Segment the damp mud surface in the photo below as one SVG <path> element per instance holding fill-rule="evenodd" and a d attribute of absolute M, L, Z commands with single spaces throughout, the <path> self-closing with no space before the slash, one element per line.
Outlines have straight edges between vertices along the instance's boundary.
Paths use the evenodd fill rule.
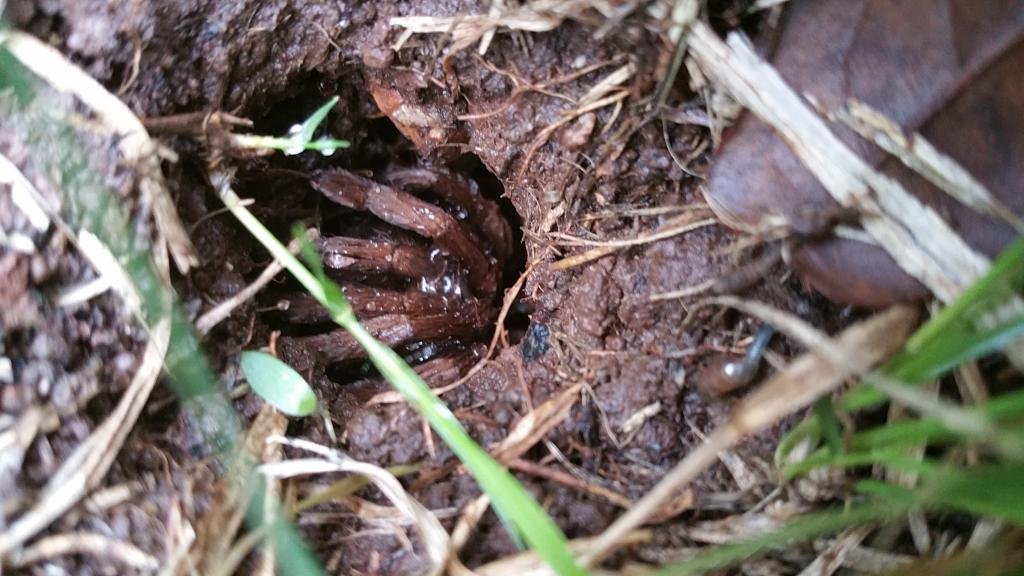
<path fill-rule="evenodd" d="M 137 1 L 7 2 L 7 17 L 13 24 L 53 43 L 154 126 L 171 115 L 222 111 L 251 119 L 257 133 L 282 134 L 334 95 L 341 97 L 323 130 L 352 144 L 334 154 L 232 158 L 239 196 L 255 200 L 250 210 L 283 239 L 296 221 L 319 232 L 322 262 L 362 306 L 360 318 L 391 342 L 436 388 L 454 382 L 485 357 L 507 290 L 526 275 L 505 316 L 495 352 L 479 371 L 442 397 L 481 446 L 494 447 L 531 411 L 578 385 L 580 394 L 544 439 L 503 459 L 571 539 L 600 533 L 728 415 L 731 398 L 707 398 L 697 390 L 701 372 L 724 354 L 742 354 L 759 323 L 734 312 L 649 297 L 714 280 L 743 266 L 750 254 L 736 249 L 737 237 L 715 222 L 654 242 L 612 247 L 601 242 L 628 240 L 671 227 L 703 205 L 700 187 L 713 141 L 704 101 L 681 74 L 661 108 L 641 104 L 657 89 L 671 60 L 671 47 L 641 14 L 626 13 L 608 29 L 585 13 L 545 33 L 498 32 L 482 57 L 474 45 L 455 52 L 440 34 L 414 35 L 394 51 L 402 31 L 389 23 L 395 16 L 487 13 L 476 2 Z M 382 467 L 421 463 L 402 483 L 449 528 L 480 491 L 439 439 L 425 437 L 423 420 L 405 403 L 387 400 L 388 387 L 330 327 L 299 301 L 298 286 L 282 275 L 208 334 L 204 347 L 245 419 L 254 418 L 262 402 L 244 389 L 237 363 L 239 351 L 271 346 L 309 379 L 329 416 L 339 450 Z M 58 243 L 43 242 L 32 257 L 5 252 L 0 259 L 5 357 L 18 359 L 0 402 L 5 418 L 64 397 L 77 408 L 74 417 L 29 453 L 13 491 L 30 500 L 74 443 L 62 435 L 86 436 L 137 361 L 139 342 L 104 296 L 72 310 L 45 304 L 53 286 L 85 282 L 89 272 Z M 201 540 L 210 530 L 203 517 L 221 492 L 208 454 L 166 388 L 158 388 L 103 489 L 129 488 L 126 496 L 100 511 L 83 511 L 50 530 L 103 526 L 158 559 L 168 557 L 169 518 L 188 520 Z M 209 150 L 188 137 L 153 130 L 153 135 L 177 154 L 163 169 L 203 264 L 175 282 L 188 311 L 197 316 L 252 282 L 271 259 L 221 208 L 206 175 Z M 341 574 L 412 574 L 421 570 L 423 550 L 414 528 L 358 515 L 348 501 L 321 504 L 297 523 L 329 572 Z M 778 428 L 751 439 L 693 485 L 692 501 L 659 519 L 663 524 L 705 518 L 753 504 L 775 486 L 771 460 Z M 447 215 L 452 228 L 432 236 L 395 217 L 395 205 L 378 210 L 330 199 L 324 178 L 343 173 L 369 195 L 398 170 L 450 175 L 479 194 L 480 211 L 430 191 L 409 195 Z M 777 265 L 746 293 L 832 331 L 842 319 Z M 497 519 L 488 512 L 459 556 L 471 568 L 516 552 Z M 618 70 L 626 70 L 613 103 L 574 114 L 593 86 Z M 323 417 L 291 420 L 287 434 L 332 444 Z M 112 573 L 117 563 L 72 555 L 57 562 L 69 573 Z M 742 25 L 739 2 L 713 5 L 716 26 Z M 480 212 L 494 213 L 511 233 L 509 248 L 498 247 Z M 351 242 L 341 247 L 334 237 L 376 242 L 375 253 L 354 266 Z M 427 269 L 380 271 L 406 249 Z M 602 247 L 604 255 L 574 265 L 568 259 Z M 769 348 L 783 358 L 794 351 L 778 337 Z M 357 497 L 386 505 L 379 493 L 365 488 Z M 302 486 L 304 496 L 331 481 L 327 477 Z M 105 176 L 116 188 L 121 176 L 113 167 Z M 670 530 L 651 546 L 673 545 Z"/>

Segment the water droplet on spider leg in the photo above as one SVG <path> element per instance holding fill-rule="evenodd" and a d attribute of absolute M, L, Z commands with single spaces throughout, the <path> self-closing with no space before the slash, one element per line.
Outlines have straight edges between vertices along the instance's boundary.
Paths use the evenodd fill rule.
<path fill-rule="evenodd" d="M 414 364 L 420 364 L 432 359 L 442 352 L 442 347 L 437 342 L 429 341 L 419 341 L 408 346 L 408 352 L 403 358 L 407 363 Z"/>
<path fill-rule="evenodd" d="M 466 274 L 459 274 L 457 277 L 457 281 L 454 287 L 453 294 L 458 297 L 461 298 L 469 293 L 469 286 L 468 279 Z"/>
<path fill-rule="evenodd" d="M 289 128 L 288 133 L 289 135 L 293 135 L 301 133 L 303 126 L 300 124 L 294 124 Z"/>
<path fill-rule="evenodd" d="M 336 152 L 336 148 L 332 147 L 328 147 L 320 150 L 320 152 L 323 156 L 327 157 L 331 156 Z"/>
<path fill-rule="evenodd" d="M 323 260 L 324 264 L 327 268 L 338 269 L 344 269 L 356 263 L 357 259 L 335 252 L 325 253 Z"/>

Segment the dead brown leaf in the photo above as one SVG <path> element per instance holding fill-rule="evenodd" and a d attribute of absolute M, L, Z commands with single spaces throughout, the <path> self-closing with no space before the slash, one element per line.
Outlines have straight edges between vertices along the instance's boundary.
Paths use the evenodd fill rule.
<path fill-rule="evenodd" d="M 1024 4 L 1021 0 L 907 0 L 899 3 L 874 0 L 793 0 L 772 63 L 793 88 L 830 116 L 838 114 L 854 98 L 881 112 L 910 134 L 919 133 L 940 151 L 951 157 L 1015 214 L 1024 214 L 1024 196 L 1019 194 L 1019 183 L 1024 175 Z M 768 216 L 781 217 L 793 225 L 837 211 L 838 206 L 782 139 L 749 113 L 739 120 L 715 155 L 707 195 L 717 213 L 731 226 L 759 229 Z M 831 237 L 804 244 L 793 253 L 791 263 L 807 282 L 834 300 L 871 307 L 918 299 L 928 294 L 921 284 L 903 272 L 881 248 L 846 238 Z M 869 163 L 937 211 L 972 248 L 991 256 L 1009 243 L 1017 233 L 1005 220 L 970 209 L 845 127 L 833 127 L 840 139 Z"/>

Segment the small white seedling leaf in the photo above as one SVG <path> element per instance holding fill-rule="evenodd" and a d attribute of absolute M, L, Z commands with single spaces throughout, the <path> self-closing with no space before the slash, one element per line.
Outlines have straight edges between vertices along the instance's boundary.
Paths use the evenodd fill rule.
<path fill-rule="evenodd" d="M 306 416 L 314 412 L 317 406 L 316 396 L 301 375 L 285 363 L 270 354 L 258 351 L 242 351 L 240 365 L 253 391 L 274 407 L 283 413 L 292 416 Z"/>

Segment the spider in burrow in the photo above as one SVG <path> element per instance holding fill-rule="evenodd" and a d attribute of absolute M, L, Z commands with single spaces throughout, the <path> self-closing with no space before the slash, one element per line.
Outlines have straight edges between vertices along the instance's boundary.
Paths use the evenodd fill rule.
<path fill-rule="evenodd" d="M 316 244 L 324 269 L 337 280 L 360 321 L 374 336 L 403 355 L 425 373 L 433 371 L 451 372 L 451 358 L 443 358 L 445 352 L 453 350 L 479 355 L 479 346 L 473 346 L 496 322 L 503 268 L 515 252 L 513 231 L 497 203 L 485 197 L 475 180 L 442 167 L 389 168 L 374 179 L 339 168 L 313 173 L 311 186 L 338 209 L 333 232 L 325 225 Z M 308 372 L 344 362 L 365 359 L 365 352 L 348 333 L 334 326 L 313 333 L 287 336 L 280 339 L 282 357 L 300 371 Z M 293 327 L 328 326 L 327 312 L 307 293 L 294 292 L 282 295 L 274 306 L 286 324 Z"/>

